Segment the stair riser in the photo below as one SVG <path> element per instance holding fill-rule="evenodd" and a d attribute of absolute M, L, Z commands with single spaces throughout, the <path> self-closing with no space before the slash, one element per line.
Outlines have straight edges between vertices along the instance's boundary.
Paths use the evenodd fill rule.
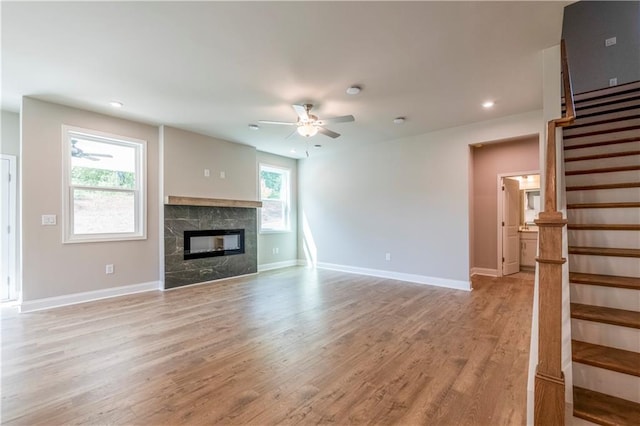
<path fill-rule="evenodd" d="M 582 223 L 605 224 L 615 224 L 638 223 L 638 218 L 640 214 L 640 208 L 636 207 L 631 208 L 606 208 L 590 209 L 567 209 L 569 223 Z M 612 275 L 625 275 L 623 274 L 609 274 Z"/>
<path fill-rule="evenodd" d="M 563 135 L 565 136 L 581 135 L 586 133 L 607 131 L 611 131 L 615 132 L 616 130 L 633 126 L 640 126 L 640 118 L 636 118 L 632 119 L 625 119 L 625 120 L 593 125 L 577 128 L 568 128 L 563 131 Z"/>
<path fill-rule="evenodd" d="M 611 167 L 616 167 L 640 165 L 640 155 L 630 155 L 626 156 L 614 157 L 589 160 L 585 160 L 572 162 L 565 162 L 565 171 L 570 171 L 590 169 L 595 169 Z"/>
<path fill-rule="evenodd" d="M 578 113 L 578 116 L 570 127 L 566 128 L 566 130 L 574 130 L 575 126 L 585 126 L 581 129 L 586 129 L 588 125 L 593 125 L 599 122 L 615 120 L 619 120 L 618 122 L 622 124 L 632 120 L 640 114 L 640 110 L 637 106 L 637 104 L 627 103 L 616 107 L 613 109 L 622 109 L 621 111 L 609 112 L 602 112 L 596 115 L 590 115 L 595 111 L 587 111 L 583 114 Z M 623 109 L 625 104 L 628 109 Z"/>
<path fill-rule="evenodd" d="M 579 191 L 567 191 L 566 194 L 567 204 L 576 204 L 598 202 L 617 202 L 640 201 L 640 187 L 636 188 L 622 188 Z M 637 221 L 633 223 L 638 223 Z"/>
<path fill-rule="evenodd" d="M 577 284 L 570 284 L 571 303 L 576 303 L 600 306 L 635 311 L 640 311 L 640 292 L 632 289 L 615 288 L 591 285 Z M 640 350 L 640 339 L 637 344 Z M 640 338 L 640 334 L 637 336 Z"/>
<path fill-rule="evenodd" d="M 640 249 L 640 231 L 583 230 L 568 230 L 568 240 L 570 246 L 602 247 L 617 248 L 623 248 Z"/>
<path fill-rule="evenodd" d="M 632 130 L 627 130 L 613 133 L 605 134 L 601 134 L 589 136 L 584 136 L 572 138 L 563 138 L 563 146 L 566 147 L 577 145 L 607 141 L 617 141 L 622 139 L 631 138 L 638 138 L 638 132 L 637 128 Z M 635 145 L 636 141 L 623 144 L 625 145 Z M 620 144 L 616 146 L 624 146 Z"/>
<path fill-rule="evenodd" d="M 607 256 L 599 256 L 577 255 L 571 254 L 569 257 L 569 267 L 572 272 L 577 272 L 597 274 L 614 275 L 634 277 L 640 277 L 640 263 L 639 259 L 635 258 L 611 257 Z"/>
<path fill-rule="evenodd" d="M 640 377 L 620 373 L 574 362 L 573 365 L 573 382 L 574 386 L 582 387 L 635 402 L 640 403 Z"/>
<path fill-rule="evenodd" d="M 592 185 L 613 183 L 636 182 L 640 181 L 640 171 L 636 170 L 632 170 L 628 171 L 623 171 L 604 173 L 596 173 L 576 175 L 571 175 L 565 176 L 565 186 L 573 186 Z"/>
<path fill-rule="evenodd" d="M 564 151 L 564 159 L 573 158 L 591 155 L 597 155 L 601 154 L 614 153 L 636 151 L 640 150 L 640 142 L 634 142 L 636 143 L 631 143 L 615 145 L 610 145 L 590 147 L 568 150 Z"/>
<path fill-rule="evenodd" d="M 573 339 L 600 345 L 613 347 L 619 349 L 640 352 L 640 329 L 619 326 L 577 319 L 571 319 L 571 334 Z"/>

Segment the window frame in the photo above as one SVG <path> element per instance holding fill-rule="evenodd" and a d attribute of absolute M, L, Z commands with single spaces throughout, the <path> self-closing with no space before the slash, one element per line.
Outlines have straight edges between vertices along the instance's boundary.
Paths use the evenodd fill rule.
<path fill-rule="evenodd" d="M 63 223 L 63 243 L 87 243 L 117 241 L 142 240 L 147 239 L 147 198 L 146 194 L 147 184 L 147 141 L 68 125 L 62 125 L 62 167 L 63 203 L 62 207 Z M 81 138 L 114 145 L 133 147 L 135 151 L 135 185 L 134 189 L 128 189 L 100 186 L 73 185 L 71 181 L 72 160 L 71 149 L 71 141 L 73 137 Z M 134 198 L 134 232 L 117 232 L 94 234 L 74 234 L 74 200 L 73 193 L 75 189 L 85 190 L 112 191 L 132 193 Z"/>
<path fill-rule="evenodd" d="M 291 194 L 292 190 L 291 175 L 291 169 L 289 168 L 266 163 L 260 163 L 258 170 L 258 188 L 260 201 L 264 202 L 262 195 L 262 184 L 261 186 L 262 178 L 262 170 L 266 171 L 280 173 L 286 176 L 286 198 L 284 201 L 284 216 L 285 225 L 284 229 L 264 228 L 262 220 L 262 211 L 263 207 L 259 209 L 259 215 L 258 219 L 259 225 L 259 234 L 265 234 L 288 233 L 292 232 L 291 219 L 291 206 L 292 198 Z"/>

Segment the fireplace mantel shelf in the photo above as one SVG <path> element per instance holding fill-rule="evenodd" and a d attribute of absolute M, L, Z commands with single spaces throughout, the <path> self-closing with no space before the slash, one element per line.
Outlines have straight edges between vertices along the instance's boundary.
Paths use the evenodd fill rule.
<path fill-rule="evenodd" d="M 219 199 L 209 198 L 188 197 L 178 196 L 165 196 L 165 204 L 168 205 L 202 206 L 213 207 L 229 207 L 252 208 L 258 208 L 262 207 L 262 201 L 236 200 Z"/>

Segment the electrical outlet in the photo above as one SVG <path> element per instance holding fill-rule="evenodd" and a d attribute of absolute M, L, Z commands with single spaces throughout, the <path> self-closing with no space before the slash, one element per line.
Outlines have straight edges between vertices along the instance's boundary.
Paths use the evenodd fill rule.
<path fill-rule="evenodd" d="M 49 226 L 56 225 L 57 221 L 56 215 L 52 214 L 41 215 L 41 224 L 45 226 Z"/>
<path fill-rule="evenodd" d="M 391 259 L 391 253 L 386 253 L 385 255 L 385 259 L 386 261 L 390 261 Z"/>
<path fill-rule="evenodd" d="M 226 172 L 224 171 L 220 171 L 220 174 L 219 175 L 221 179 L 225 179 L 226 177 Z"/>
<path fill-rule="evenodd" d="M 204 169 L 204 176 L 206 177 L 210 177 L 210 169 Z"/>
<path fill-rule="evenodd" d="M 112 264 L 107 264 L 105 268 L 105 273 L 108 274 L 113 274 L 114 272 L 114 265 Z"/>
<path fill-rule="evenodd" d="M 605 46 L 608 47 L 615 45 L 617 43 L 617 39 L 616 37 L 613 37 L 605 39 Z"/>
<path fill-rule="evenodd" d="M 617 79 L 618 78 L 610 78 L 609 81 L 609 87 L 612 87 L 617 85 L 618 84 Z"/>
<path fill-rule="evenodd" d="M 272 248 L 272 254 L 275 254 L 273 255 L 279 254 L 279 248 L 275 247 L 276 248 Z"/>

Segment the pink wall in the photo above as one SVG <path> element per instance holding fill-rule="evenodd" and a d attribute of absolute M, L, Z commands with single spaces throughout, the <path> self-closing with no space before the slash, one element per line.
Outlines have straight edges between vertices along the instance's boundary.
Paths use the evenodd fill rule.
<path fill-rule="evenodd" d="M 471 267 L 493 269 L 497 269 L 497 196 L 497 175 L 506 173 L 539 170 L 539 158 L 538 135 L 507 142 L 484 144 L 481 148 L 471 147 L 471 174 L 473 179 L 471 188 L 472 194 L 472 235 L 470 239 L 472 245 L 471 256 Z"/>

